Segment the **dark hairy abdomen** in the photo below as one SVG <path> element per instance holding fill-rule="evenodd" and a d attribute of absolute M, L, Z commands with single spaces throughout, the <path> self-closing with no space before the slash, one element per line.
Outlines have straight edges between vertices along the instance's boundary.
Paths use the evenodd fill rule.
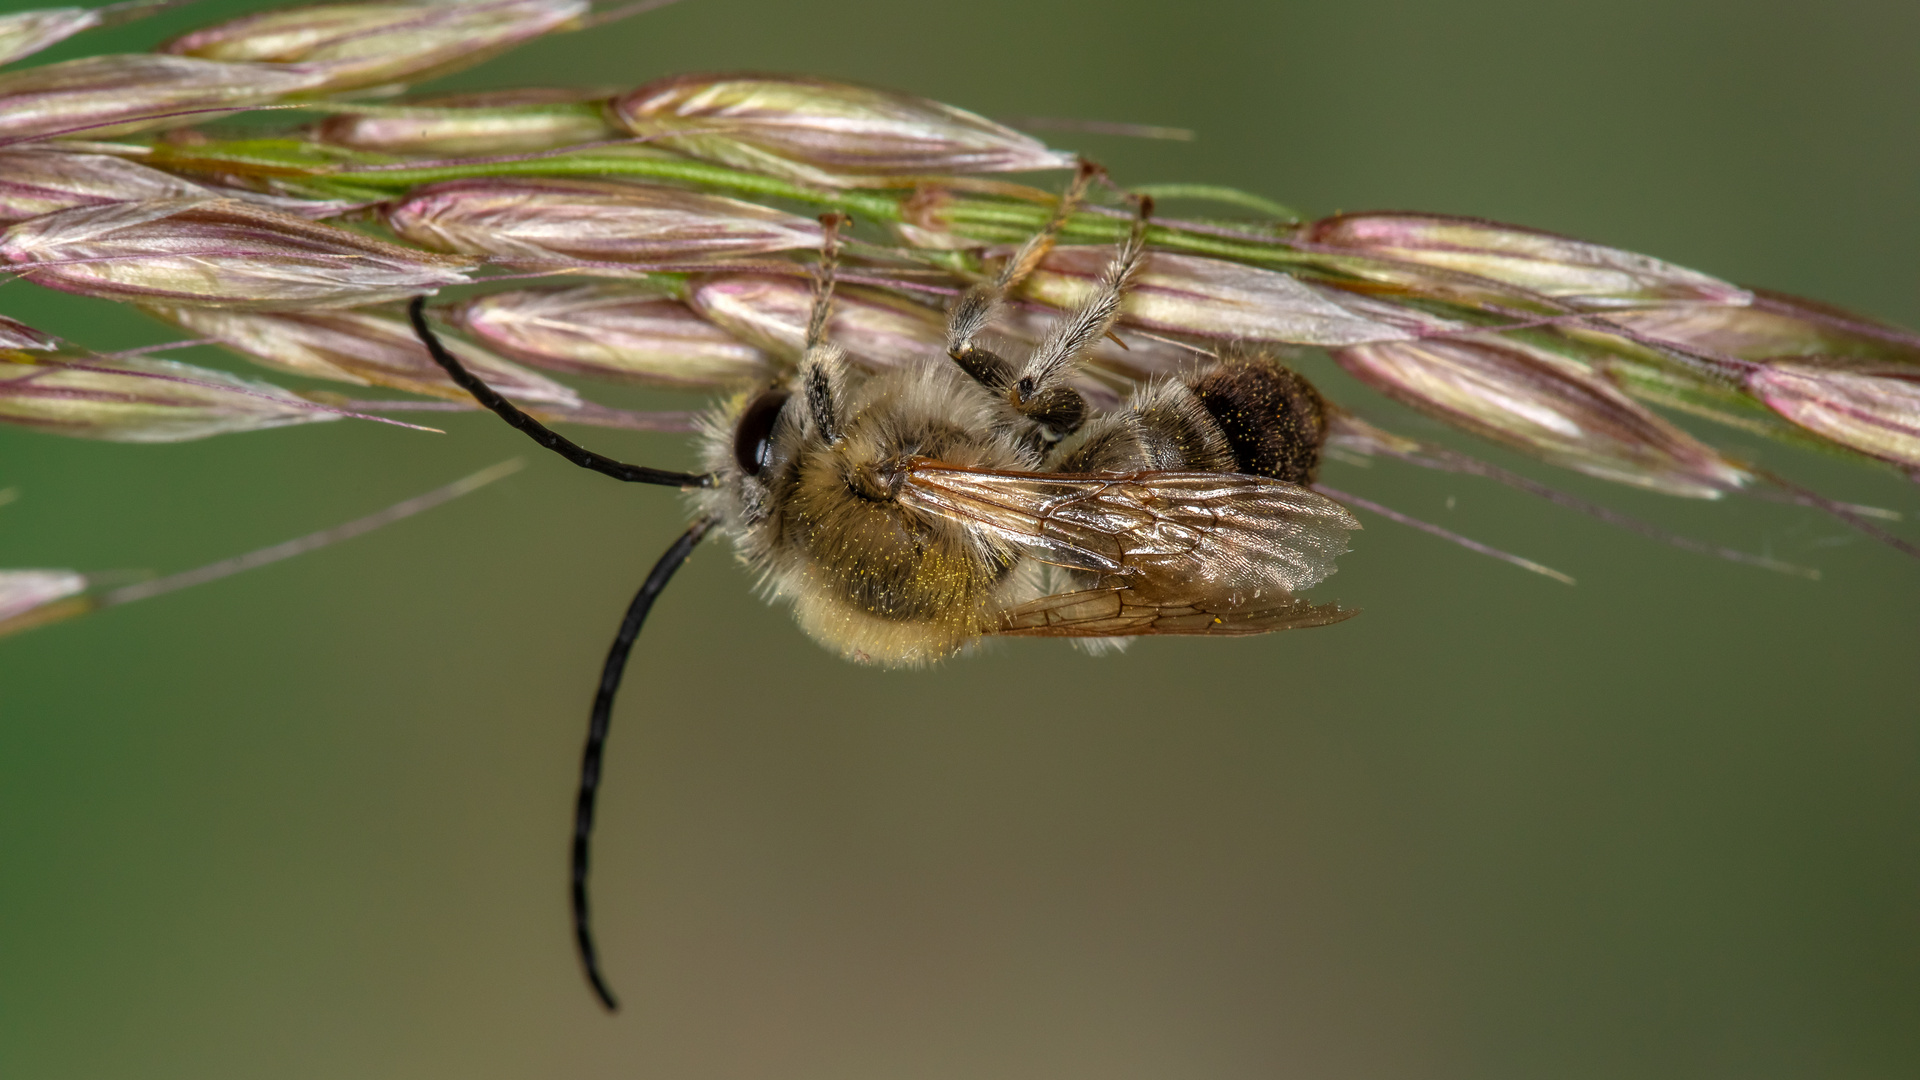
<path fill-rule="evenodd" d="M 1191 384 L 1191 389 L 1218 425 L 1233 449 L 1238 473 L 1271 477 L 1303 486 L 1315 478 L 1326 433 L 1325 409 L 1320 395 L 1303 377 L 1263 356 L 1229 357 Z"/>

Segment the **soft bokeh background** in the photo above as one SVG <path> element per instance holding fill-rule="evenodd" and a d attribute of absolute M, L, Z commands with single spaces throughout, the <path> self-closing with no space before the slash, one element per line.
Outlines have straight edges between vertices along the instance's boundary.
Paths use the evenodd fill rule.
<path fill-rule="evenodd" d="M 677 1076 L 682 1078 L 1889 1077 L 1920 1074 L 1920 566 L 1814 515 L 1766 503 L 1687 504 L 1518 466 L 1674 528 L 1823 567 L 1815 584 L 1668 550 L 1485 484 L 1397 467 L 1330 466 L 1328 481 L 1575 573 L 1570 589 L 1373 519 L 1322 594 L 1366 609 L 1343 626 L 1236 642 L 1153 641 L 1098 661 L 1057 643 L 1011 642 L 929 672 L 877 673 L 834 661 L 758 600 L 723 549 L 700 551 L 655 612 L 616 723 L 595 876 L 603 950 L 626 1011 L 604 1017 L 579 980 L 564 917 L 565 846 L 583 717 L 601 653 L 633 586 L 684 520 L 671 495 L 587 476 L 477 415 L 439 437 L 344 423 L 157 448 L 93 444 L 0 429 L 0 483 L 24 494 L 0 513 L 0 565 L 177 570 L 349 519 L 517 453 L 528 471 L 431 515 L 288 565 L 0 642 L 0 1075 L 40 1078 Z M 1192 126 L 1194 144 L 1053 136 L 1110 164 L 1122 180 L 1232 183 L 1313 210 L 1418 207 L 1553 228 L 1920 325 L 1920 85 L 1914 77 L 1920 6 L 1617 0 L 1604 5 L 984 0 L 942 7 L 873 0 L 693 0 L 611 28 L 539 43 L 441 85 L 626 84 L 694 68 L 802 70 L 912 89 L 981 111 Z M 0 310 L 104 350 L 167 339 L 134 315 L 11 284 Z M 1839 496 L 1920 512 L 1914 487 L 1888 475 L 1734 437 L 1730 446 Z M 263 4 L 209 2 L 64 45 L 51 58 L 145 46 L 183 27 Z M 665 466 L 689 461 L 673 438 L 591 433 L 604 451 Z M 1424 436 L 1437 433 L 1319 364 L 1331 395 Z"/>

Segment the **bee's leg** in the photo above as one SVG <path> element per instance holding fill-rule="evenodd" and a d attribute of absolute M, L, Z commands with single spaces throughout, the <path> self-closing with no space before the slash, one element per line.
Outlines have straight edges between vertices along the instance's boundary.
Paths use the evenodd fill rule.
<path fill-rule="evenodd" d="M 814 297 L 807 328 L 805 347 L 809 352 L 825 342 L 827 325 L 831 312 L 841 244 L 840 231 L 851 219 L 837 211 L 820 215 L 819 221 L 823 227 L 822 247 L 815 277 Z"/>
<path fill-rule="evenodd" d="M 673 472 L 626 464 L 588 450 L 555 432 L 514 405 L 468 370 L 441 341 L 425 319 L 425 295 L 414 297 L 407 310 L 417 335 L 432 357 L 456 384 L 473 396 L 479 404 L 493 411 L 510 425 L 526 434 L 537 443 L 578 465 L 624 481 L 688 488 L 711 487 L 713 482 L 712 475 Z"/>
<path fill-rule="evenodd" d="M 799 368 L 798 379 L 806 405 L 806 418 L 822 440 L 831 445 L 839 443 L 843 437 L 841 429 L 842 414 L 840 388 L 844 382 L 845 361 L 843 349 L 826 339 L 826 328 L 830 317 L 839 251 L 839 230 L 847 219 L 843 214 L 829 213 L 820 218 L 825 229 L 814 300 L 808 323 L 806 346 Z"/>
<path fill-rule="evenodd" d="M 800 389 L 806 405 L 805 420 L 823 442 L 835 446 L 843 440 L 842 423 L 844 417 L 841 405 L 846 363 L 842 349 L 831 343 L 823 343 L 809 349 L 802 363 L 799 375 Z"/>
<path fill-rule="evenodd" d="M 991 351 L 974 344 L 974 339 L 1001 314 L 1007 295 L 1020 285 L 1052 250 L 1062 227 L 1078 208 L 1091 181 L 1103 171 L 1097 166 L 1084 160 L 1047 224 L 1011 257 L 994 280 L 971 287 L 949 312 L 946 336 L 949 355 L 969 375 L 995 393 L 1004 392 L 1013 380 L 1013 366 Z"/>
<path fill-rule="evenodd" d="M 1078 360 L 1092 345 L 1109 332 L 1119 316 L 1121 304 L 1145 257 L 1145 229 L 1153 211 L 1152 199 L 1143 197 L 1131 232 L 1104 271 L 1093 296 L 1059 322 L 1037 346 L 1007 392 L 1012 405 L 1024 412 L 1046 402 L 1051 394 L 1067 390 L 1064 383 L 1071 375 Z"/>

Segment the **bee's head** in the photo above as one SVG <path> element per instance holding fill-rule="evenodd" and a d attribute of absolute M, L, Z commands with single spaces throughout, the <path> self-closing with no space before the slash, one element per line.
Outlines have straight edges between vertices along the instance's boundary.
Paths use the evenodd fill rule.
<path fill-rule="evenodd" d="M 952 364 L 931 362 L 873 374 L 851 371 L 830 346 L 817 352 L 783 378 L 733 399 L 704 423 L 704 464 L 716 480 L 703 508 L 727 521 L 750 553 L 797 541 L 795 523 L 833 521 L 875 513 L 887 517 L 914 516 L 894 505 L 905 464 L 923 456 L 962 466 L 995 469 L 1034 469 L 1040 462 L 1010 426 L 1001 423 L 997 400 Z"/>
<path fill-rule="evenodd" d="M 810 419 L 798 372 L 734 397 L 702 420 L 703 463 L 715 481 L 713 487 L 697 499 L 705 509 L 731 524 L 739 539 L 745 539 L 774 514 L 779 495 L 796 463 L 823 440 Z"/>
<path fill-rule="evenodd" d="M 719 487 L 729 489 L 741 500 L 747 524 L 756 519 L 752 504 L 762 501 L 779 476 L 810 447 L 835 445 L 841 442 L 847 372 L 838 348 L 828 345 L 811 350 L 801 365 L 781 379 L 735 399 L 706 422 L 707 466 L 715 474 Z"/>

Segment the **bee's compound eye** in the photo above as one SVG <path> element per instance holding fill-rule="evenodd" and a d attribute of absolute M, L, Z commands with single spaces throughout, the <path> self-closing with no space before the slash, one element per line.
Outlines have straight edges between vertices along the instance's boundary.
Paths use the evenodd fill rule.
<path fill-rule="evenodd" d="M 790 395 L 786 391 L 769 390 L 756 397 L 745 409 L 736 428 L 734 443 L 735 461 L 747 475 L 757 476 L 768 466 L 772 455 L 772 432 Z"/>

